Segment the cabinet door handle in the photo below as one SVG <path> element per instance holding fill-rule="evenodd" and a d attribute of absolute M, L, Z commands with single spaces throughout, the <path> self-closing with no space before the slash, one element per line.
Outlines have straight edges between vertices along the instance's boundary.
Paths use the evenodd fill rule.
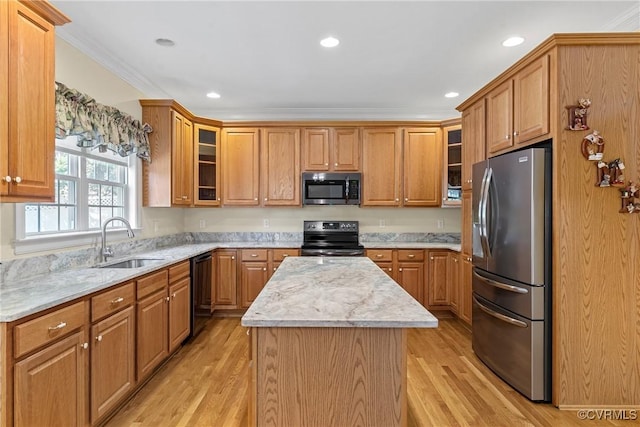
<path fill-rule="evenodd" d="M 518 136 L 519 132 L 515 130 L 514 130 L 513 134 L 514 138 L 516 136 Z"/>
<path fill-rule="evenodd" d="M 388 268 L 388 271 L 391 272 L 392 272 L 392 268 Z"/>
<path fill-rule="evenodd" d="M 506 136 L 505 134 L 505 139 L 509 140 L 510 139 L 510 135 L 508 133 Z"/>
<path fill-rule="evenodd" d="M 401 272 L 403 271 L 403 268 L 399 268 L 398 271 Z"/>
<path fill-rule="evenodd" d="M 235 256 L 232 256 L 231 259 L 234 260 L 235 260 Z"/>
<path fill-rule="evenodd" d="M 85 350 L 88 349 L 89 345 L 89 344 L 85 342 L 85 343 L 80 344 L 80 348 Z"/>
<path fill-rule="evenodd" d="M 182 198 L 184 200 L 186 200 L 188 197 L 189 196 L 183 195 Z"/>
<path fill-rule="evenodd" d="M 330 165 L 328 163 L 324 163 L 325 167 L 326 166 Z"/>
<path fill-rule="evenodd" d="M 99 336 L 95 336 L 97 337 L 95 338 L 97 342 L 101 342 L 103 338 L 103 336 L 101 335 L 97 335 Z"/>
<path fill-rule="evenodd" d="M 398 202 L 399 202 L 399 198 L 396 198 L 395 201 Z"/>
<path fill-rule="evenodd" d="M 276 271 L 278 269 L 275 267 L 273 267 L 273 271 Z"/>
<path fill-rule="evenodd" d="M 264 198 L 264 201 L 268 201 L 268 198 Z"/>
<path fill-rule="evenodd" d="M 124 299 L 123 297 L 118 297 L 114 299 L 109 303 L 112 305 L 116 305 L 121 303 L 125 300 Z"/>
<path fill-rule="evenodd" d="M 166 297 L 165 300 L 165 302 L 169 302 L 170 298 L 168 297 Z"/>
<path fill-rule="evenodd" d="M 59 322 L 56 326 L 48 327 L 48 330 L 50 333 L 55 332 L 62 329 L 67 326 L 66 322 Z"/>
<path fill-rule="evenodd" d="M 176 293 L 173 293 L 171 297 L 175 299 L 176 297 Z"/>
<path fill-rule="evenodd" d="M 434 257 L 432 256 L 431 255 L 430 260 L 434 260 Z"/>
<path fill-rule="evenodd" d="M 255 199 L 254 197 L 254 201 L 258 201 L 258 200 L 257 196 Z"/>
<path fill-rule="evenodd" d="M 8 175 L 3 177 L 2 176 L 2 181 L 9 183 L 13 182 L 12 181 L 12 177 Z"/>
<path fill-rule="evenodd" d="M 265 267 L 263 267 L 263 271 L 266 271 L 268 269 Z"/>
<path fill-rule="evenodd" d="M 337 167 L 338 165 L 337 161 L 335 164 L 334 162 L 334 166 Z"/>

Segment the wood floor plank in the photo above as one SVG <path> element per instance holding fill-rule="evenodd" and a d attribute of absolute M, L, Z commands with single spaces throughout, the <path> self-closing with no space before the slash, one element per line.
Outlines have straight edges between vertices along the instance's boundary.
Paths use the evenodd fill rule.
<path fill-rule="evenodd" d="M 549 404 L 533 404 L 506 384 L 477 359 L 472 350 L 469 330 L 457 318 L 441 319 L 438 329 L 411 329 L 408 334 L 407 347 L 408 427 L 450 426 L 529 427 L 583 426 L 629 427 L 629 421 L 605 421 L 579 420 L 575 411 L 561 411 Z M 107 423 L 106 427 L 245 427 L 248 423 L 248 337 L 238 318 L 212 318 L 201 334 L 175 354 L 144 387 Z"/>

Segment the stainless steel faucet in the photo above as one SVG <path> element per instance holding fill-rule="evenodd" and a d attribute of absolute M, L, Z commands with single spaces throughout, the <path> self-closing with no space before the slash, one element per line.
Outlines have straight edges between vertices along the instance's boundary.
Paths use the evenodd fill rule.
<path fill-rule="evenodd" d="M 135 237 L 134 233 L 131 227 L 129 222 L 124 218 L 120 216 L 115 216 L 105 220 L 102 225 L 102 232 L 101 236 L 102 238 L 102 248 L 101 252 L 104 262 L 106 262 L 109 256 L 114 256 L 113 252 L 111 247 L 106 246 L 106 227 L 110 222 L 118 220 L 124 223 L 127 228 L 127 233 L 129 238 Z"/>

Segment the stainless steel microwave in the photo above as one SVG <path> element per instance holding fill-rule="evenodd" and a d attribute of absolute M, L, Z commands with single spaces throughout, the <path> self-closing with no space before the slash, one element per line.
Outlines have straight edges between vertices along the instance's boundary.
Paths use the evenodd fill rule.
<path fill-rule="evenodd" d="M 302 174 L 302 179 L 303 205 L 360 205 L 361 183 L 361 173 L 333 173 L 311 172 L 306 172 Z"/>

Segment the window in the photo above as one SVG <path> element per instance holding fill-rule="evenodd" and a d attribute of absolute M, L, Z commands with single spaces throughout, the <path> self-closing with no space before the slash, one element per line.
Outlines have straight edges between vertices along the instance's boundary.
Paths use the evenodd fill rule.
<path fill-rule="evenodd" d="M 110 151 L 102 153 L 95 149 L 81 148 L 76 146 L 76 136 L 61 140 L 56 140 L 55 163 L 55 200 L 51 203 L 32 203 L 22 204 L 17 207 L 16 219 L 16 253 L 23 253 L 52 248 L 77 245 L 85 243 L 79 237 L 83 234 L 91 235 L 100 231 L 101 225 L 105 219 L 115 216 L 126 217 L 133 226 L 136 222 L 136 197 L 135 185 L 138 159 L 133 156 L 122 157 Z M 63 243 L 44 247 L 39 246 L 46 238 Z M 116 221 L 109 224 L 109 228 L 122 228 L 122 223 Z M 34 240 L 39 241 L 37 248 L 30 250 L 20 246 L 34 246 Z"/>

